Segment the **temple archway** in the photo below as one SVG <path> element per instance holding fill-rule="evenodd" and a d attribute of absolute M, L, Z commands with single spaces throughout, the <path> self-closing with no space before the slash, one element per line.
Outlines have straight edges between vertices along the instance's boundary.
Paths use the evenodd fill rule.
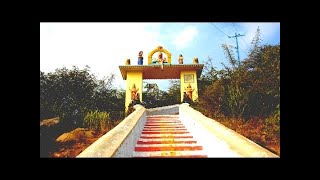
<path fill-rule="evenodd" d="M 130 104 L 139 103 L 143 102 L 142 92 L 143 88 L 143 79 L 180 79 L 180 88 L 181 102 L 183 102 L 185 97 L 191 101 L 198 101 L 198 93 L 197 80 L 200 76 L 204 65 L 198 63 L 198 59 L 194 58 L 193 64 L 179 64 L 177 59 L 177 64 L 172 64 L 171 59 L 171 53 L 167 50 L 162 47 L 163 46 L 158 46 L 148 54 L 148 65 L 130 65 L 130 63 L 124 63 L 127 64 L 123 66 L 119 66 L 123 79 L 126 80 L 126 87 L 125 108 L 127 113 L 128 108 Z M 157 52 L 165 53 L 167 56 L 167 63 L 152 63 L 152 56 Z"/>
<path fill-rule="evenodd" d="M 171 53 L 165 49 L 161 46 L 158 46 L 158 47 L 151 51 L 148 55 L 148 65 L 153 64 L 152 61 L 152 56 L 157 52 L 161 52 L 166 54 L 167 56 L 167 61 L 170 65 L 171 63 Z"/>

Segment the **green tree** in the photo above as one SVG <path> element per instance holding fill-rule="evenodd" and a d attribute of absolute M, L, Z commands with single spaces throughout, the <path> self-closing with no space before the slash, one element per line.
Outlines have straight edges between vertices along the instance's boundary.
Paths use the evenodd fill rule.
<path fill-rule="evenodd" d="M 82 70 L 74 66 L 72 69 L 63 68 L 59 69 L 52 73 L 44 73 L 40 71 L 40 120 L 45 118 L 60 117 L 62 125 L 60 126 L 65 130 L 70 130 L 77 127 L 81 127 L 84 116 L 87 112 L 96 110 L 103 111 L 110 113 L 110 118 L 118 119 L 123 117 L 124 111 L 123 105 L 118 102 L 124 102 L 124 93 L 120 92 L 113 88 L 112 84 L 115 76 L 112 74 L 99 81 L 93 74 L 91 74 L 88 66 Z"/>
<path fill-rule="evenodd" d="M 169 84 L 168 95 L 166 98 L 167 101 L 169 101 L 169 105 L 179 104 L 181 103 L 180 84 L 180 80 L 169 80 Z"/>
<path fill-rule="evenodd" d="M 223 67 L 220 71 L 213 67 L 212 59 L 209 57 L 206 63 L 202 74 L 198 82 L 199 92 L 200 92 L 199 101 L 196 106 L 197 109 L 212 117 L 235 117 L 247 119 L 251 117 L 267 117 L 271 114 L 273 114 L 280 102 L 280 44 L 276 45 L 261 45 L 261 33 L 259 27 L 252 41 L 252 47 L 247 58 L 241 61 L 236 60 L 233 50 L 226 44 L 221 45 L 229 64 L 227 65 L 222 63 Z"/>
<path fill-rule="evenodd" d="M 276 110 L 276 106 L 280 104 L 280 44 L 277 45 L 265 45 L 260 48 L 259 53 L 256 54 L 253 59 L 248 59 L 245 65 L 249 72 L 249 77 L 252 81 L 252 86 L 249 101 L 250 106 L 247 112 L 256 116 L 260 115 L 260 116 L 264 117 L 268 116 Z"/>

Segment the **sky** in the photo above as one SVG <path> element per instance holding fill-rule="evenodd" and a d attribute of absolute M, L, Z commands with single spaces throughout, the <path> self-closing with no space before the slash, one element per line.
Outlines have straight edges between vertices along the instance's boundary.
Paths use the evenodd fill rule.
<path fill-rule="evenodd" d="M 216 23 L 212 22 L 192 23 L 153 23 L 40 23 L 40 70 L 47 73 L 56 71 L 54 69 L 65 67 L 69 69 L 74 65 L 82 69 L 87 65 L 90 67 L 90 71 L 100 79 L 113 73 L 115 76 L 114 87 L 118 89 L 125 89 L 125 82 L 122 78 L 119 68 L 120 65 L 125 65 L 125 59 L 131 59 L 131 65 L 137 65 L 139 51 L 143 51 L 144 61 L 144 65 L 147 65 L 147 54 L 158 46 L 162 46 L 172 54 L 172 64 L 178 64 L 178 57 L 181 53 L 184 58 L 184 64 L 191 64 L 194 57 L 198 58 L 200 64 L 204 64 L 208 59 L 208 57 L 212 58 L 214 66 L 218 69 L 222 68 L 221 63 L 228 64 L 221 45 L 226 43 L 232 47 L 236 48 L 236 39 L 227 36 L 235 36 L 235 33 L 245 35 L 238 38 L 240 60 L 245 59 L 251 46 L 251 42 L 259 26 L 261 32 L 262 44 L 269 44 L 274 45 L 280 43 L 280 23 L 273 22 L 253 23 L 238 22 Z M 157 83 L 160 90 L 166 91 L 169 87 L 169 80 L 144 80 L 144 83 Z"/>

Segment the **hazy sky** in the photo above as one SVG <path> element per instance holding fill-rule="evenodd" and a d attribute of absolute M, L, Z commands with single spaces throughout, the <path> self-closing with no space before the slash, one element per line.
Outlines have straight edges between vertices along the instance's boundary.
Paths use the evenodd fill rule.
<path fill-rule="evenodd" d="M 184 64 L 191 64 L 194 57 L 198 57 L 200 63 L 204 63 L 209 57 L 213 58 L 214 66 L 221 69 L 221 62 L 227 63 L 221 44 L 226 43 L 235 47 L 236 43 L 235 38 L 228 38 L 228 36 L 234 36 L 236 32 L 245 35 L 238 38 L 240 55 L 241 60 L 246 57 L 256 31 L 259 25 L 261 30 L 262 44 L 276 44 L 280 43 L 280 23 L 232 23 L 230 22 L 226 23 L 40 23 L 40 70 L 46 72 L 52 72 L 57 68 L 65 67 L 70 68 L 75 65 L 82 69 L 87 64 L 91 69 L 91 73 L 94 73 L 99 79 L 112 73 L 116 74 L 116 79 L 114 85 L 117 88 L 125 89 L 125 80 L 123 80 L 118 65 L 124 65 L 126 59 L 131 58 L 131 65 L 136 65 L 138 60 L 137 57 L 140 50 L 144 51 L 144 65 L 147 65 L 147 54 L 152 50 L 160 45 L 172 53 L 172 64 L 178 64 L 178 54 L 184 55 Z M 167 90 L 169 84 L 169 80 L 149 80 L 143 82 L 158 83 L 160 90 Z"/>

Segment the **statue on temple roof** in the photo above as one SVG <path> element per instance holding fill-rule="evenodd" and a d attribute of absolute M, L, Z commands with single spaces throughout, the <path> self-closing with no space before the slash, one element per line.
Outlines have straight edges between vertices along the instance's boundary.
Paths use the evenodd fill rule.
<path fill-rule="evenodd" d="M 165 56 L 164 58 L 162 52 L 159 52 L 158 55 L 158 59 L 157 59 L 159 63 L 163 62 L 161 63 L 167 63 Z"/>
<path fill-rule="evenodd" d="M 198 58 L 195 57 L 193 60 L 194 65 L 195 64 L 198 64 L 199 63 Z"/>
<path fill-rule="evenodd" d="M 130 65 L 130 59 L 126 59 L 125 65 Z"/>
<path fill-rule="evenodd" d="M 138 55 L 138 65 L 143 65 L 143 51 L 140 51 Z"/>
<path fill-rule="evenodd" d="M 178 60 L 179 64 L 183 64 L 183 58 L 182 54 L 180 54 Z"/>

